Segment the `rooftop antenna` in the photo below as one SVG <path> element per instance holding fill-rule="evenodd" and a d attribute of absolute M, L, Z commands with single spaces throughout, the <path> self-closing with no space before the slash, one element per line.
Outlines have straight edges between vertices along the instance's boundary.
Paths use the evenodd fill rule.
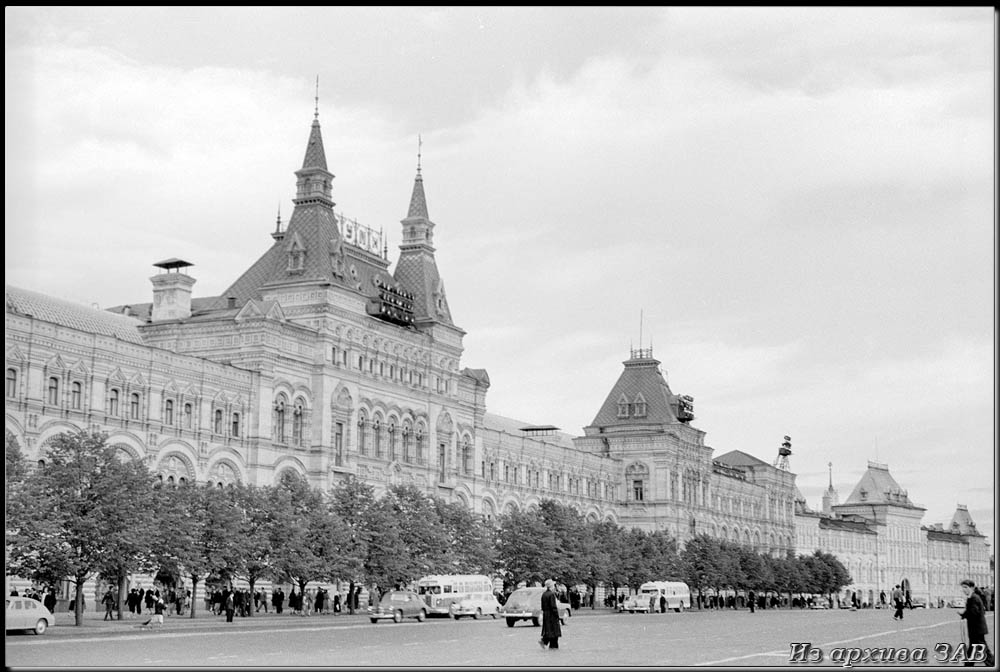
<path fill-rule="evenodd" d="M 315 102 L 314 119 L 318 121 L 318 99 L 319 81 L 319 77 L 317 74 L 316 79 Z"/>
<path fill-rule="evenodd" d="M 640 309 L 640 323 L 639 344 L 639 348 L 641 352 L 642 346 L 642 339 L 643 317 L 643 309 Z"/>

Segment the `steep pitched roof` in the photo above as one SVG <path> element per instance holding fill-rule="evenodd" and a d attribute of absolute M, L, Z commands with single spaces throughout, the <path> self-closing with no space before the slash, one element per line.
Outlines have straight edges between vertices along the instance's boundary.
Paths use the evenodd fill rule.
<path fill-rule="evenodd" d="M 714 460 L 730 466 L 745 467 L 763 467 L 773 466 L 755 457 L 739 450 L 733 450 L 729 452 L 714 458 Z"/>
<path fill-rule="evenodd" d="M 968 510 L 967 506 L 962 505 L 958 505 L 951 521 L 949 528 L 952 531 L 956 531 L 961 534 L 972 535 L 980 535 L 972 518 Z"/>
<path fill-rule="evenodd" d="M 136 317 L 118 314 L 55 298 L 39 293 L 5 285 L 6 312 L 33 317 L 40 320 L 79 330 L 118 338 L 124 341 L 139 344 L 143 343 L 138 327 L 143 322 Z"/>
<path fill-rule="evenodd" d="M 659 368 L 660 362 L 652 357 L 651 351 L 641 350 L 633 352 L 633 357 L 623 362 L 625 368 L 590 425 L 595 427 L 659 424 L 672 424 L 678 422 L 675 407 L 675 398 Z M 619 417 L 619 403 L 645 403 L 645 414 L 637 416 L 630 412 L 628 417 Z"/>
<path fill-rule="evenodd" d="M 889 472 L 888 465 L 873 462 L 869 462 L 867 471 L 863 475 L 846 501 L 844 505 L 863 503 L 868 504 L 880 504 L 897 506 L 905 508 L 920 508 L 910 500 L 906 491 L 901 488 Z"/>

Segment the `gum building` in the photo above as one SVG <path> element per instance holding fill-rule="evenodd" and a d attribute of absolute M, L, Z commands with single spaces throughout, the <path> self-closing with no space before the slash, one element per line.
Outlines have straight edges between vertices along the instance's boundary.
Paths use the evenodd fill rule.
<path fill-rule="evenodd" d="M 464 331 L 454 319 L 435 254 L 437 243 L 447 244 L 447 226 L 439 234 L 428 212 L 420 156 L 393 263 L 382 227 L 369 227 L 337 211 L 317 110 L 308 135 L 289 220 L 261 233 L 263 253 L 218 296 L 197 296 L 191 261 L 171 257 L 155 263 L 147 298 L 102 311 L 9 285 L 5 287 L 6 438 L 17 442 L 31 461 L 44 460 L 48 443 L 61 432 L 93 427 L 108 433 L 110 443 L 132 459 L 141 460 L 164 482 L 271 484 L 289 470 L 324 491 L 351 474 L 382 492 L 391 484 L 411 484 L 430 494 L 461 503 L 490 520 L 503 511 L 531 508 L 547 497 L 568 505 L 587 518 L 650 530 L 666 529 L 682 542 L 701 532 L 775 555 L 808 547 L 797 527 L 815 519 L 798 505 L 794 474 L 776 460 L 773 465 L 737 448 L 717 456 L 694 425 L 694 399 L 673 392 L 651 348 L 632 350 L 594 418 L 579 437 L 487 412 L 488 372 L 462 362 Z M 855 530 L 859 538 L 900 529 L 919 530 L 919 521 L 904 507 L 897 523 Z M 932 530 L 935 548 L 912 557 L 951 557 L 950 530 Z"/>

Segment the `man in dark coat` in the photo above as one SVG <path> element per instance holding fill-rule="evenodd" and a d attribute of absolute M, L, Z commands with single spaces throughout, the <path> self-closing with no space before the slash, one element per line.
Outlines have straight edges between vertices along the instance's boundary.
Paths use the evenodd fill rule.
<path fill-rule="evenodd" d="M 545 584 L 545 590 L 541 596 L 542 628 L 541 637 L 539 643 L 542 648 L 559 649 L 558 640 L 561 636 L 559 605 L 554 588 L 554 583 L 553 579 L 546 579 Z"/>
<path fill-rule="evenodd" d="M 988 631 L 985 615 L 985 609 L 982 601 L 975 590 L 975 584 L 971 579 L 966 579 L 961 582 L 961 587 L 966 596 L 966 602 L 965 609 L 959 613 L 959 617 L 966 620 L 968 632 L 968 646 L 966 650 L 968 659 L 973 655 L 972 646 L 976 644 L 981 644 L 985 652 L 984 664 L 988 667 L 993 667 L 995 662 L 993 653 L 989 649 L 985 638 Z M 968 660 L 963 664 L 967 666 L 974 666 L 974 661 Z"/>

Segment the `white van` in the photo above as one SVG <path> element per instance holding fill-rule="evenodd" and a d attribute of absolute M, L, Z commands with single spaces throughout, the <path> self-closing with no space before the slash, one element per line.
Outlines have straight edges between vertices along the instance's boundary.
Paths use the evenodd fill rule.
<path fill-rule="evenodd" d="M 666 609 L 672 609 L 676 612 L 682 612 L 691 605 L 691 599 L 689 587 L 683 582 L 659 581 L 651 581 L 641 585 L 638 592 L 626 600 L 623 606 L 623 610 L 631 612 L 641 612 L 646 613 L 659 612 L 661 607 L 661 597 L 665 598 Z"/>

